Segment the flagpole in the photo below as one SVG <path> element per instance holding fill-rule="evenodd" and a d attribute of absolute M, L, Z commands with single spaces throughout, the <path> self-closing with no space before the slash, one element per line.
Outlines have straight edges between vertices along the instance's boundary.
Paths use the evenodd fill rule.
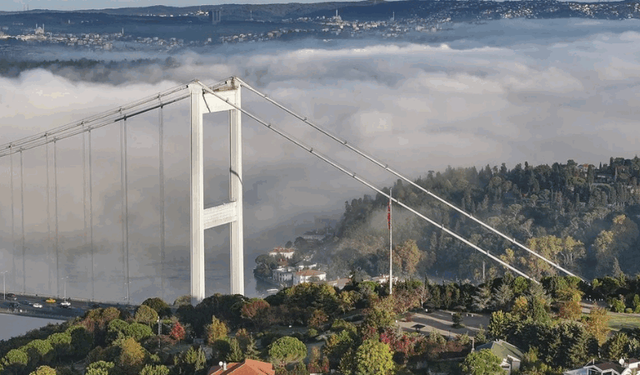
<path fill-rule="evenodd" d="M 389 295 L 392 295 L 393 288 L 392 265 L 393 262 L 392 257 L 392 189 L 391 187 L 389 193 L 388 216 L 389 238 L 389 248 L 390 252 L 389 263 L 390 268 L 389 271 Z"/>

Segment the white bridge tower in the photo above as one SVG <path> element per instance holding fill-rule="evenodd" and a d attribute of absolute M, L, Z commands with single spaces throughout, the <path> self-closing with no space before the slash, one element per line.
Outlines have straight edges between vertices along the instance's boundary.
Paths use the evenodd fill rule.
<path fill-rule="evenodd" d="M 241 108 L 241 87 L 236 78 L 230 78 L 225 84 L 212 90 L 199 82 L 194 81 L 188 85 L 191 103 L 191 128 L 190 229 L 191 293 L 192 302 L 201 302 L 205 297 L 205 265 L 204 230 L 226 224 L 230 224 L 230 294 L 244 294 L 243 219 L 242 153 L 241 118 L 241 111 L 236 108 Z M 229 186 L 229 202 L 215 207 L 204 208 L 204 174 L 203 115 L 207 113 L 220 112 L 229 111 L 230 153 Z M 213 90 L 216 95 L 210 94 Z"/>

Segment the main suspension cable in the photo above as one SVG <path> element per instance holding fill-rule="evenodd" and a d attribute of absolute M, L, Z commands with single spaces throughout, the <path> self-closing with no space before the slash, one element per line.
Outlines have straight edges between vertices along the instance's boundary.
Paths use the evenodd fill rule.
<path fill-rule="evenodd" d="M 203 87 L 204 90 L 251 118 L 282 137 L 315 156 L 321 160 L 382 195 L 431 224 L 439 228 L 446 233 L 459 240 L 474 249 L 480 252 L 521 276 L 538 284 L 538 281 L 530 277 L 521 271 L 512 266 L 467 240 L 443 225 L 437 223 L 409 206 L 390 196 L 370 183 L 344 167 L 306 145 L 300 141 L 280 130 L 249 112 L 217 94 L 217 93 L 207 87 Z"/>
<path fill-rule="evenodd" d="M 392 169 L 387 165 L 370 156 L 364 152 L 348 143 L 347 141 L 336 136 L 308 120 L 307 118 L 300 115 L 255 89 L 240 79 L 238 79 L 241 86 L 246 88 L 289 114 L 295 117 L 326 136 L 346 147 L 357 154 L 412 185 L 442 203 L 458 212 L 496 234 L 502 237 L 515 245 L 539 258 L 547 263 L 571 276 L 577 277 L 584 281 L 583 277 L 578 276 L 555 263 L 547 259 L 536 252 L 521 244 L 515 238 L 510 237 L 487 224 L 423 187 L 396 171 Z"/>

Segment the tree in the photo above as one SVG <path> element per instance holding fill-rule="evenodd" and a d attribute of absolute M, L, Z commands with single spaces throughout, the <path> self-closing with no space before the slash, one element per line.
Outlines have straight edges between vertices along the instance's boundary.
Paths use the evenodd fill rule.
<path fill-rule="evenodd" d="M 155 310 L 150 307 L 146 305 L 140 305 L 136 311 L 135 316 L 135 321 L 140 323 L 144 323 L 148 325 L 155 323 L 158 319 L 158 314 Z"/>
<path fill-rule="evenodd" d="M 569 301 L 567 302 L 562 302 L 560 307 L 559 316 L 560 318 L 572 320 L 576 321 L 580 320 L 582 313 L 580 303 L 576 301 Z"/>
<path fill-rule="evenodd" d="M 140 344 L 132 337 L 127 337 L 120 344 L 121 351 L 116 361 L 118 372 L 133 375 L 138 374 L 142 368 L 145 359 L 146 353 Z"/>
<path fill-rule="evenodd" d="M 499 358 L 488 349 L 483 349 L 483 350 L 471 352 L 465 359 L 461 365 L 461 368 L 464 373 L 470 375 L 488 375 L 505 374 L 504 370 L 500 367 L 501 359 Z"/>
<path fill-rule="evenodd" d="M 413 275 L 416 271 L 416 267 L 419 262 L 421 258 L 422 254 L 419 249 L 415 240 L 409 239 L 404 242 L 399 246 L 396 247 L 393 252 L 393 263 L 399 265 L 402 272 L 407 275 Z"/>
<path fill-rule="evenodd" d="M 629 342 L 628 336 L 624 333 L 618 332 L 609 339 L 603 346 L 603 351 L 604 357 L 609 359 L 613 361 L 628 357 L 627 349 Z"/>
<path fill-rule="evenodd" d="M 34 371 L 29 374 L 30 375 L 56 375 L 56 370 L 50 367 L 45 365 L 46 366 L 41 366 L 39 367 Z"/>
<path fill-rule="evenodd" d="M 174 360 L 175 365 L 174 369 L 174 373 L 178 375 L 192 375 L 198 373 L 202 370 L 206 368 L 206 357 L 204 352 L 201 348 L 197 347 L 190 347 L 188 350 L 175 357 Z"/>
<path fill-rule="evenodd" d="M 141 370 L 140 375 L 169 375 L 170 371 L 166 366 L 162 365 L 147 365 Z"/>
<path fill-rule="evenodd" d="M 153 336 L 154 334 L 152 330 L 149 326 L 139 323 L 133 322 L 125 328 L 123 332 L 125 336 L 134 338 L 136 341 L 140 341 L 146 338 Z"/>
<path fill-rule="evenodd" d="M 584 319 L 586 324 L 587 331 L 591 333 L 598 341 L 600 345 L 605 342 L 607 338 L 608 334 L 610 330 L 608 326 L 609 317 L 605 308 L 596 307 L 591 310 L 589 315 Z"/>
<path fill-rule="evenodd" d="M 328 321 L 328 316 L 322 310 L 316 309 L 313 313 L 309 320 L 308 325 L 309 327 L 314 328 L 320 330 L 324 324 Z"/>
<path fill-rule="evenodd" d="M 507 310 L 513 298 L 514 294 L 510 286 L 504 281 L 497 289 L 493 296 L 492 301 L 493 306 L 497 310 Z"/>
<path fill-rule="evenodd" d="M 110 375 L 113 373 L 113 369 L 115 365 L 113 362 L 98 361 L 90 364 L 87 368 L 85 374 L 88 375 Z"/>
<path fill-rule="evenodd" d="M 355 356 L 355 373 L 359 375 L 383 375 L 390 374 L 394 368 L 393 355 L 388 345 L 375 340 L 365 340 L 362 344 L 356 351 Z"/>
<path fill-rule="evenodd" d="M 472 298 L 472 309 L 477 312 L 481 312 L 489 307 L 491 299 L 491 288 L 489 284 L 484 284 L 478 288 L 476 294 Z"/>
<path fill-rule="evenodd" d="M 232 338 L 229 343 L 230 345 L 230 350 L 226 357 L 226 361 L 231 362 L 240 362 L 244 360 L 244 355 L 240 347 L 239 341 L 235 338 Z"/>
<path fill-rule="evenodd" d="M 323 348 L 323 352 L 327 357 L 331 363 L 332 367 L 336 367 L 339 363 L 344 354 L 354 346 L 356 333 L 352 331 L 345 329 L 336 334 L 330 336 L 327 340 Z"/>
<path fill-rule="evenodd" d="M 214 316 L 212 316 L 212 323 L 206 327 L 207 337 L 207 342 L 210 346 L 216 341 L 226 338 L 228 333 L 228 329 L 225 323 L 219 320 Z"/>
<path fill-rule="evenodd" d="M 453 328 L 459 328 L 464 327 L 463 322 L 463 318 L 461 314 L 462 313 L 457 312 L 452 315 Z"/>
<path fill-rule="evenodd" d="M 301 341 L 296 338 L 288 336 L 285 336 L 278 339 L 271 344 L 268 351 L 269 359 L 273 364 L 279 367 L 285 366 L 286 364 L 299 361 L 303 359 L 307 356 L 307 348 Z"/>
<path fill-rule="evenodd" d="M 173 326 L 170 333 L 170 337 L 175 340 L 179 342 L 183 340 L 184 340 L 186 333 L 184 328 L 180 323 L 179 321 L 176 321 Z"/>
<path fill-rule="evenodd" d="M 168 304 L 160 298 L 156 297 L 152 298 L 148 298 L 141 304 L 148 306 L 157 312 L 160 317 L 167 317 L 171 316 L 171 310 Z"/>

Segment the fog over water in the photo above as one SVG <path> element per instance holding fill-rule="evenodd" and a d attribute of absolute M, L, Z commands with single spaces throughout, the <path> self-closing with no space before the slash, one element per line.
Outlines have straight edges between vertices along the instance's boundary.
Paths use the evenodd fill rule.
<path fill-rule="evenodd" d="M 571 20 L 504 20 L 478 24 L 459 24 L 429 36 L 429 43 L 394 42 L 389 40 L 271 43 L 219 47 L 206 53 L 187 52 L 174 57 L 180 66 L 153 65 L 125 71 L 62 71 L 57 75 L 41 70 L 25 72 L 17 79 L 0 78 L 0 144 L 39 132 L 145 97 L 196 78 L 209 84 L 234 75 L 412 178 L 446 168 L 507 164 L 509 168 L 526 161 L 533 164 L 573 161 L 580 163 L 608 162 L 610 156 L 634 157 L 637 153 L 640 82 L 640 21 Z M 255 256 L 302 234 L 282 224 L 313 222 L 314 216 L 339 217 L 345 201 L 373 192 L 247 118 L 243 118 L 247 295 L 258 295 L 251 273 Z M 135 302 L 160 294 L 158 151 L 158 112 L 153 112 L 128 120 L 128 156 L 131 298 Z M 119 127 L 114 125 L 93 131 L 93 188 L 96 298 L 121 301 L 124 296 L 122 262 Z M 167 287 L 164 297 L 170 302 L 189 291 L 188 219 L 189 118 L 187 101 L 164 108 L 167 234 Z M 82 140 L 78 137 L 58 142 L 60 277 L 68 277 L 67 294 L 90 299 L 90 252 L 84 245 Z M 52 242 L 48 240 L 45 148 L 23 152 L 27 292 L 57 294 Z M 12 247 L 9 157 L 0 159 L 0 250 L 0 272 L 6 270 L 11 290 L 22 291 L 22 211 L 20 205 L 20 155 L 14 155 L 14 224 L 15 260 Z M 242 106 L 277 125 L 381 187 L 392 183 L 394 179 L 245 91 Z M 206 203 L 212 205 L 224 202 L 227 195 L 228 135 L 226 114 L 206 115 Z M 228 228 L 223 227 L 206 231 L 207 293 L 228 292 Z M 106 54 L 88 57 L 123 59 L 131 55 Z M 108 77 L 109 83 L 97 83 L 98 77 Z M 54 223 L 51 197 L 51 229 Z M 61 54 L 52 49 L 46 56 Z"/>

